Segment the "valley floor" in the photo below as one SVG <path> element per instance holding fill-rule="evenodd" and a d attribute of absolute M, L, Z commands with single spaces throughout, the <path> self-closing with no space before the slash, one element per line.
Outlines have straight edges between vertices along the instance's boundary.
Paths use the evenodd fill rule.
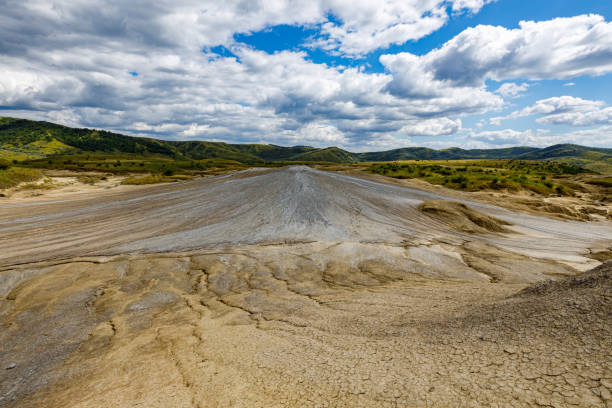
<path fill-rule="evenodd" d="M 448 198 L 441 195 L 308 168 L 295 168 L 236 174 L 79 199 L 0 203 L 0 363 L 0 407 L 286 407 L 305 406 L 388 407 L 488 406 L 579 406 L 608 407 L 612 405 L 612 263 L 601 264 L 588 254 L 608 250 L 612 244 L 612 224 L 605 220 L 593 222 L 564 221 L 516 213 L 483 203 L 462 200 L 471 210 L 509 225 L 501 232 L 465 232 L 471 220 L 449 220 L 420 211 L 421 203 Z"/>

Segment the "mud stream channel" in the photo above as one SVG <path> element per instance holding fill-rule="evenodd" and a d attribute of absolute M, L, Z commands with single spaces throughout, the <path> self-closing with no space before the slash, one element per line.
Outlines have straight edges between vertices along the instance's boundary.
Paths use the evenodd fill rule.
<path fill-rule="evenodd" d="M 420 211 L 421 203 L 448 199 L 440 195 L 304 167 L 291 167 L 274 170 L 255 170 L 176 184 L 75 199 L 0 204 L 0 407 L 300 407 L 577 406 L 612 407 L 612 264 L 594 260 L 587 255 L 612 247 L 612 223 L 564 221 L 518 213 L 475 202 L 463 202 L 470 210 L 503 223 L 503 232 L 457 228 L 458 221 Z"/>

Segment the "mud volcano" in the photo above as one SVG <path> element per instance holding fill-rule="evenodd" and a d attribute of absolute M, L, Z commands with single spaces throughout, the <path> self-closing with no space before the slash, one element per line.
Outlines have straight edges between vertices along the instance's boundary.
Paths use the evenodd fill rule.
<path fill-rule="evenodd" d="M 612 244 L 611 222 L 571 222 L 531 216 L 473 202 L 455 202 L 441 195 L 300 167 L 254 171 L 91 198 L 0 206 L 0 363 L 0 407 L 276 407 L 315 406 L 377 407 L 462 406 L 610 406 L 612 381 L 611 263 L 603 264 L 587 255 L 606 251 Z"/>

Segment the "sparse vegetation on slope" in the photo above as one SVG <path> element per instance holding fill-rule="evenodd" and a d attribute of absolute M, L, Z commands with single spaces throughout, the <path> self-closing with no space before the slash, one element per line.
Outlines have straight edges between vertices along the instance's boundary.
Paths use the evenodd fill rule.
<path fill-rule="evenodd" d="M 152 174 L 154 175 L 138 176 L 128 177 L 122 181 L 122 184 L 131 185 L 137 185 L 154 184 L 166 182 L 173 181 L 171 178 L 163 176 L 159 174 Z"/>
<path fill-rule="evenodd" d="M 48 158 L 23 161 L 20 165 L 29 167 L 55 170 L 62 169 L 77 171 L 98 171 L 117 174 L 132 173 L 145 173 L 162 174 L 167 172 L 176 173 L 203 174 L 215 174 L 221 170 L 226 171 L 230 169 L 242 169 L 246 167 L 243 163 L 234 160 L 218 159 L 188 160 L 173 160 L 161 157 L 148 157 L 132 155 L 120 155 L 94 154 L 86 154 L 48 157 Z"/>
<path fill-rule="evenodd" d="M 293 157 L 292 160 L 305 161 L 327 162 L 338 163 L 346 163 L 357 162 L 358 160 L 354 154 L 338 148 L 336 147 L 331 147 L 323 149 L 318 149 L 301 154 Z"/>
<path fill-rule="evenodd" d="M 286 147 L 266 144 L 231 144 L 219 142 L 197 141 L 170 141 L 141 137 L 132 137 L 106 131 L 87 129 L 75 129 L 51 123 L 12 118 L 0 118 L 0 156 L 12 160 L 26 160 L 67 154 L 92 153 L 115 155 L 133 155 L 141 157 L 156 157 L 180 161 L 187 160 L 218 159 L 234 160 L 246 164 L 260 164 L 283 161 L 348 163 L 382 161 L 413 160 L 505 159 L 536 160 L 549 160 L 562 161 L 602 173 L 612 173 L 612 149 L 594 148 L 567 144 L 557 145 L 542 149 L 533 147 L 518 147 L 498 149 L 475 149 L 467 150 L 456 148 L 437 150 L 419 147 L 403 148 L 379 152 L 353 153 L 336 147 L 320 148 L 305 146 Z"/>
<path fill-rule="evenodd" d="M 460 231 L 474 233 L 503 232 L 507 232 L 506 226 L 510 224 L 506 222 L 475 210 L 462 203 L 458 202 L 443 200 L 433 200 L 424 202 L 417 207 L 420 211 L 452 228 Z"/>
<path fill-rule="evenodd" d="M 587 183 L 595 185 L 597 185 L 605 187 L 612 187 L 612 177 L 605 177 L 603 178 L 594 178 L 587 181 Z"/>
<path fill-rule="evenodd" d="M 453 189 L 467 191 L 496 190 L 505 190 L 513 192 L 525 190 L 544 195 L 554 194 L 559 195 L 573 195 L 574 189 L 571 183 L 564 183 L 552 177 L 563 177 L 590 172 L 583 168 L 567 164 L 548 161 L 502 160 L 461 160 L 459 161 L 419 161 L 384 163 L 375 163 L 365 170 L 371 173 L 397 178 L 418 178 L 433 184 L 438 184 Z"/>
<path fill-rule="evenodd" d="M 4 169 L 0 168 L 0 189 L 5 189 L 15 187 L 21 183 L 28 182 L 32 182 L 38 180 L 44 176 L 40 171 L 36 169 L 32 169 L 16 167 L 9 167 Z"/>

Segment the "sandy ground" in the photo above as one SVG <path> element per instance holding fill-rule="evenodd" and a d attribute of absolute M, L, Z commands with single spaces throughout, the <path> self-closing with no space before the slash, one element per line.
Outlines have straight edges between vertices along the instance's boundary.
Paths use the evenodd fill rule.
<path fill-rule="evenodd" d="M 471 209 L 508 223 L 508 232 L 471 234 L 453 227 L 453 223 L 418 210 L 423 202 L 448 198 L 438 194 L 302 167 L 243 173 L 97 196 L 41 201 L 0 203 L 0 363 L 0 407 L 159 407 L 436 406 L 611 406 L 612 374 L 612 263 L 585 274 L 580 273 L 599 264 L 588 253 L 607 250 L 612 244 L 612 222 L 563 221 L 517 213 L 483 203 L 461 200 Z"/>
<path fill-rule="evenodd" d="M 417 189 L 463 200 L 475 201 L 502 207 L 514 211 L 560 219 L 588 221 L 612 220 L 612 206 L 609 200 L 601 202 L 602 196 L 610 196 L 612 192 L 611 188 L 604 188 L 573 180 L 574 184 L 579 186 L 585 191 L 577 191 L 575 196 L 556 196 L 544 197 L 528 191 L 515 192 L 493 191 L 464 192 L 446 188 L 440 185 L 433 185 L 423 180 L 415 179 L 397 179 L 380 175 L 367 173 L 361 170 L 348 168 L 341 166 L 333 167 L 329 169 L 348 175 L 388 184 Z M 329 166 L 319 166 L 324 169 Z"/>
<path fill-rule="evenodd" d="M 0 197 L 0 204 L 5 203 L 22 203 L 83 198 L 146 189 L 151 186 L 143 185 L 122 185 L 121 182 L 127 177 L 100 173 L 88 173 L 84 172 L 78 173 L 67 171 L 55 171 L 46 173 L 44 178 L 34 183 L 24 183 L 14 188 L 8 189 L 2 191 L 3 197 Z M 99 179 L 93 184 L 84 183 L 78 180 L 78 176 L 84 177 L 89 175 Z M 25 185 L 29 186 L 38 185 L 42 187 L 38 189 L 30 188 L 24 188 Z"/>

